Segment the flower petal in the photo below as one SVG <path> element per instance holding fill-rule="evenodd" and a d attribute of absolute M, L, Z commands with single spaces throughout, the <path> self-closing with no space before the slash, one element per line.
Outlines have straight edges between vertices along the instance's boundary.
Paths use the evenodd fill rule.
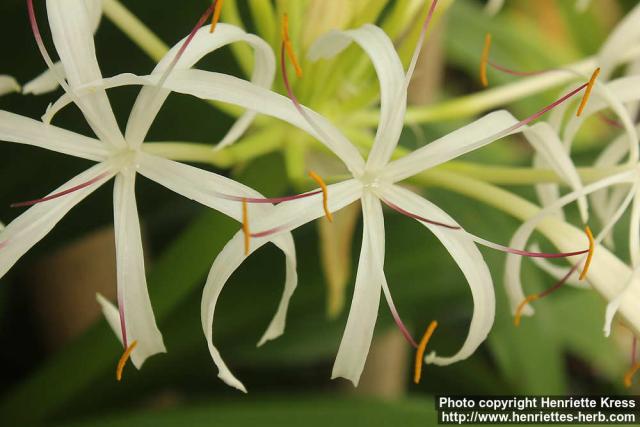
<path fill-rule="evenodd" d="M 272 86 L 275 75 L 275 56 L 270 46 L 260 38 L 254 35 L 248 34 L 240 28 L 232 25 L 220 23 L 212 35 L 209 31 L 208 25 L 198 30 L 184 53 L 175 65 L 175 70 L 186 69 L 190 68 L 206 55 L 222 47 L 237 42 L 245 42 L 254 48 L 254 69 L 251 81 L 256 85 L 268 89 Z M 127 127 L 126 136 L 128 142 L 137 147 L 142 143 L 153 121 L 171 91 L 154 87 L 143 87 L 132 110 Z M 238 120 L 219 144 L 220 148 L 234 142 L 243 134 L 252 122 L 257 113 L 249 111 Z M 161 75 L 169 68 L 186 39 L 186 38 L 176 44 L 163 58 L 154 69 L 153 73 Z"/>
<path fill-rule="evenodd" d="M 505 110 L 500 110 L 488 114 L 466 126 L 460 128 L 397 160 L 391 162 L 381 174 L 393 182 L 398 182 L 430 168 L 482 147 L 494 141 L 502 131 L 518 123 L 518 120 Z M 521 129 L 513 132 L 515 133 L 521 131 Z"/>
<path fill-rule="evenodd" d="M 341 377 L 348 379 L 357 386 L 364 367 L 371 343 L 377 318 L 382 288 L 381 276 L 384 257 L 384 225 L 382 209 L 380 202 L 372 193 L 365 192 L 362 197 L 363 227 L 363 237 L 355 284 L 354 292 L 347 322 L 332 372 L 332 378 Z"/>
<path fill-rule="evenodd" d="M 117 263 L 118 305 L 120 312 L 124 313 L 124 321 L 127 340 L 123 340 L 121 324 L 114 331 L 121 341 L 132 342 L 137 340 L 137 344 L 131 355 L 132 362 L 139 369 L 148 357 L 166 351 L 161 334 L 157 326 L 148 292 L 145 273 L 143 249 L 135 193 L 135 171 L 127 168 L 122 171 L 116 176 L 114 192 L 114 219 Z"/>
<path fill-rule="evenodd" d="M 222 289 L 230 277 L 246 258 L 244 251 L 244 236 L 241 230 L 231 239 L 219 254 L 213 264 L 204 287 L 201 308 L 201 317 L 203 329 L 212 358 L 219 371 L 218 375 L 220 379 L 230 386 L 240 390 L 246 393 L 246 388 L 230 371 L 213 342 L 213 323 L 216 305 Z M 297 283 L 295 251 L 290 233 L 272 237 L 273 242 L 283 251 L 286 257 L 286 279 L 284 292 L 277 311 L 269 326 L 260 341 L 258 345 L 277 337 L 284 331 L 285 321 L 288 304 Z M 252 253 L 269 241 L 269 238 L 253 238 L 251 244 L 250 253 Z"/>
<path fill-rule="evenodd" d="M 534 186 L 537 197 L 542 207 L 545 207 L 554 203 L 560 196 L 560 192 L 559 185 L 554 183 L 545 183 L 543 184 L 537 184 Z M 546 160 L 538 153 L 534 153 L 533 158 L 533 168 L 548 169 L 551 167 Z M 557 214 L 559 218 L 564 219 L 564 211 L 560 210 Z"/>
<path fill-rule="evenodd" d="M 104 176 L 93 184 L 58 198 L 34 205 L 7 225 L 5 229 L 0 232 L 0 278 L 4 275 L 20 258 L 49 232 L 71 209 L 114 175 L 112 174 Z M 109 166 L 104 163 L 100 163 L 83 172 L 52 192 L 52 195 L 87 182 L 109 171 Z"/>
<path fill-rule="evenodd" d="M 605 323 L 603 329 L 604 334 L 607 338 L 610 336 L 611 328 L 613 320 L 625 297 L 635 284 L 636 286 L 640 279 L 640 268 L 636 268 L 632 271 L 631 275 L 623 289 L 612 299 L 611 299 L 607 305 L 605 315 Z"/>
<path fill-rule="evenodd" d="M 10 142 L 36 146 L 65 154 L 96 161 L 103 161 L 109 154 L 107 148 L 97 140 L 50 125 L 23 116 L 0 110 L 0 140 Z"/>
<path fill-rule="evenodd" d="M 47 11 L 54 43 L 64 68 L 67 80 L 72 91 L 81 86 L 101 81 L 102 77 L 96 56 L 93 35 L 93 27 L 95 20 L 92 14 L 94 2 L 71 0 L 47 0 Z M 100 86 L 95 86 L 92 90 L 76 97 L 74 101 L 78 102 L 89 123 L 102 141 L 118 146 L 125 146 L 124 140 L 117 123 L 105 91 Z"/>
<path fill-rule="evenodd" d="M 548 165 L 575 191 L 579 191 L 582 187 L 582 183 L 576 168 L 555 131 L 548 123 L 540 122 L 524 129 L 523 133 L 526 139 L 532 146 L 545 160 Z M 586 197 L 582 196 L 578 201 L 582 222 L 586 224 L 588 221 L 588 206 Z"/>
<path fill-rule="evenodd" d="M 384 31 L 376 26 L 367 24 L 358 29 L 346 31 L 332 31 L 315 42 L 309 51 L 309 57 L 312 61 L 322 58 L 330 58 L 345 49 L 353 41 L 359 44 L 372 61 L 377 74 L 380 85 L 381 109 L 380 120 L 374 143 L 367 162 L 367 168 L 374 171 L 383 167 L 389 160 L 396 147 L 403 128 L 407 94 L 406 92 L 404 68 L 392 42 Z"/>
<path fill-rule="evenodd" d="M 453 230 L 431 224 L 420 222 L 430 230 L 441 242 L 458 265 L 465 277 L 470 287 L 474 305 L 474 309 L 470 324 L 468 335 L 463 345 L 457 353 L 449 357 L 439 357 L 434 351 L 425 358 L 425 362 L 440 365 L 448 365 L 467 358 L 471 355 L 486 338 L 493 324 L 495 315 L 495 298 L 491 276 L 482 255 L 471 238 L 462 230 Z M 451 217 L 435 205 L 416 194 L 397 185 L 383 185 L 381 189 L 381 197 L 409 212 L 440 222 L 448 224 L 457 224 Z"/>
<path fill-rule="evenodd" d="M 638 5 L 626 15 L 614 29 L 603 44 L 598 54 L 598 63 L 601 64 L 602 70 L 601 74 L 604 79 L 608 79 L 610 75 L 620 62 L 624 54 L 629 47 L 637 43 L 640 38 L 640 26 L 637 24 L 640 19 L 640 5 Z"/>
<path fill-rule="evenodd" d="M 7 75 L 0 75 L 0 96 L 13 92 L 16 92 L 20 91 L 20 86 L 16 80 L 12 77 Z"/>

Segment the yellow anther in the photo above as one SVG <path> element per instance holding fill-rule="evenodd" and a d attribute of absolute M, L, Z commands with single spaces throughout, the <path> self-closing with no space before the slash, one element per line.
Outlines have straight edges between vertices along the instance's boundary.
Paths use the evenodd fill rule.
<path fill-rule="evenodd" d="M 218 22 L 220 18 L 221 10 L 224 0 L 214 0 L 215 3 L 214 8 L 210 29 L 210 33 L 214 32 Z"/>
<path fill-rule="evenodd" d="M 125 350 L 122 355 L 117 364 L 116 377 L 118 381 L 121 381 L 122 377 L 123 370 L 126 363 L 137 344 L 137 340 L 134 340 Z"/>
<path fill-rule="evenodd" d="M 289 23 L 288 16 L 286 13 L 283 15 L 282 26 L 282 35 L 283 45 L 285 49 L 286 53 L 295 69 L 296 74 L 300 79 L 302 76 L 302 69 L 300 65 L 293 49 L 289 35 Z"/>
<path fill-rule="evenodd" d="M 415 357 L 414 376 L 414 383 L 418 384 L 420 382 L 422 370 L 423 360 L 426 347 L 439 323 L 434 320 L 430 324 L 426 330 L 420 342 L 416 351 Z"/>
<path fill-rule="evenodd" d="M 244 235 L 244 243 L 245 255 L 248 256 L 250 248 L 250 240 L 251 236 L 249 227 L 248 216 L 248 205 L 246 199 L 242 199 L 242 228 Z"/>
<path fill-rule="evenodd" d="M 480 79 L 483 87 L 488 87 L 487 68 L 492 38 L 490 33 L 487 33 L 485 37 L 485 41 L 483 50 L 481 58 L 480 69 Z"/>
<path fill-rule="evenodd" d="M 632 384 L 634 375 L 640 368 L 640 363 L 637 362 L 633 364 L 633 366 L 625 373 L 624 378 L 624 384 L 626 388 L 630 388 Z"/>
<path fill-rule="evenodd" d="M 594 238 L 589 226 L 585 226 L 585 231 L 589 241 L 589 251 L 585 262 L 584 267 L 578 279 L 583 281 L 586 276 L 593 257 L 595 246 Z"/>
<path fill-rule="evenodd" d="M 323 207 L 325 214 L 326 218 L 331 222 L 333 221 L 333 217 L 328 207 L 328 192 L 327 187 L 325 183 L 320 176 L 313 171 L 309 171 L 309 175 L 321 188 L 323 196 Z"/>
<path fill-rule="evenodd" d="M 521 320 L 522 312 L 526 306 L 530 303 L 539 299 L 540 298 L 539 294 L 534 294 L 527 296 L 519 305 L 516 310 L 514 318 L 514 326 L 519 327 Z"/>
<path fill-rule="evenodd" d="M 594 70 L 594 71 L 588 83 L 584 94 L 576 114 L 577 118 L 581 115 L 587 103 L 594 85 L 598 76 L 600 72 L 600 66 Z"/>

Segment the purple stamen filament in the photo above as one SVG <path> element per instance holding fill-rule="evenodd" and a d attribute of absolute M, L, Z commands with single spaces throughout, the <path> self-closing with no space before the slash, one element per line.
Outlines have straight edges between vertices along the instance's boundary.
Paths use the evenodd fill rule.
<path fill-rule="evenodd" d="M 259 204 L 276 204 L 288 201 L 296 200 L 305 198 L 313 196 L 322 193 L 322 190 L 314 190 L 310 192 L 288 196 L 279 197 L 273 198 L 252 198 L 241 196 L 237 196 L 218 193 L 217 196 L 224 199 L 241 202 L 244 200 L 248 203 Z"/>
<path fill-rule="evenodd" d="M 27 201 L 14 203 L 9 206 L 13 208 L 30 206 L 55 199 L 72 193 L 93 185 L 107 176 L 112 173 L 109 170 L 93 178 L 88 181 L 57 193 L 38 199 Z"/>
<path fill-rule="evenodd" d="M 462 227 L 455 225 L 450 225 L 432 220 L 426 218 L 416 214 L 410 212 L 386 200 L 382 199 L 383 202 L 392 209 L 404 215 L 422 222 L 437 226 L 438 226 L 454 230 L 460 230 Z"/>

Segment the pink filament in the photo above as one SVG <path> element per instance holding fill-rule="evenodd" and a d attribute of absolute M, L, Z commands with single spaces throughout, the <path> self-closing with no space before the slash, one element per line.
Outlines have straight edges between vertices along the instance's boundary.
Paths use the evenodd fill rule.
<path fill-rule="evenodd" d="M 112 172 L 106 171 L 84 183 L 74 186 L 70 188 L 54 194 L 38 199 L 27 201 L 22 202 L 14 203 L 9 206 L 12 208 L 30 206 L 55 199 L 72 193 L 90 186 L 96 183 L 107 176 Z"/>
<path fill-rule="evenodd" d="M 409 332 L 407 328 L 401 319 L 399 314 L 393 302 L 389 293 L 385 291 L 385 295 L 387 298 L 387 304 L 393 317 L 394 321 L 407 342 L 415 348 L 418 348 L 418 345 L 414 339 Z"/>
<path fill-rule="evenodd" d="M 120 322 L 121 332 L 124 349 L 128 348 L 128 339 L 127 335 L 125 315 L 124 306 L 124 297 L 119 290 L 118 295 L 118 306 Z"/>
<path fill-rule="evenodd" d="M 598 116 L 598 117 L 601 121 L 610 126 L 622 129 L 625 127 L 618 121 L 609 117 L 603 113 L 599 111 Z"/>
<path fill-rule="evenodd" d="M 462 228 L 459 226 L 449 225 L 447 224 L 431 220 L 416 214 L 409 212 L 398 206 L 388 201 L 383 199 L 383 202 L 392 209 L 404 215 L 422 222 L 437 226 L 438 226 L 454 230 L 459 230 Z"/>
<path fill-rule="evenodd" d="M 283 202 L 301 199 L 313 196 L 322 193 L 321 189 L 305 193 L 288 196 L 279 197 L 273 198 L 251 198 L 240 196 L 230 195 L 219 193 L 217 193 L 217 196 L 224 199 L 241 202 L 246 201 L 247 203 L 262 204 L 277 204 Z"/>
<path fill-rule="evenodd" d="M 548 295 L 557 290 L 565 284 L 569 278 L 577 269 L 580 263 L 575 263 L 572 267 L 561 279 L 552 286 L 543 291 L 538 294 L 538 299 L 542 298 Z"/>
<path fill-rule="evenodd" d="M 251 233 L 251 237 L 257 238 L 264 237 L 282 232 L 288 229 L 290 227 L 287 225 L 282 225 L 271 229 L 260 232 L 255 233 Z"/>
<path fill-rule="evenodd" d="M 634 333 L 631 347 L 631 366 L 635 365 L 635 364 L 637 360 L 637 338 Z"/>
<path fill-rule="evenodd" d="M 562 70 L 552 68 L 544 70 L 536 71 L 519 71 L 507 68 L 491 61 L 486 61 L 491 67 L 507 74 L 518 76 L 531 76 L 540 75 L 548 72 L 555 71 L 560 71 Z"/>

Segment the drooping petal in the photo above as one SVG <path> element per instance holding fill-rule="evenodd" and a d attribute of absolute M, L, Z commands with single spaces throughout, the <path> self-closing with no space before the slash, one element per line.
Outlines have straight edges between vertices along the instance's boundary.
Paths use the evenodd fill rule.
<path fill-rule="evenodd" d="M 90 160 L 99 161 L 106 159 L 109 154 L 107 147 L 94 139 L 50 125 L 23 116 L 0 110 L 0 141 L 4 141 L 36 146 L 50 150 Z"/>
<path fill-rule="evenodd" d="M 532 146 L 545 160 L 548 165 L 575 191 L 579 191 L 582 187 L 582 183 L 576 168 L 573 162 L 567 153 L 559 137 L 550 125 L 544 122 L 540 122 L 524 129 L 523 133 L 525 137 Z M 581 197 L 578 201 L 582 223 L 588 223 L 588 206 L 586 197 Z"/>
<path fill-rule="evenodd" d="M 371 192 L 364 192 L 362 199 L 363 225 L 363 237 L 355 284 L 354 292 L 347 322 L 332 372 L 332 378 L 341 377 L 348 379 L 357 387 L 369 350 L 377 318 L 382 288 L 381 276 L 384 259 L 384 225 L 382 209 L 380 202 Z"/>
<path fill-rule="evenodd" d="M 96 178 L 101 177 L 93 184 L 61 197 L 34 205 L 7 225 L 5 229 L 0 232 L 0 278 L 4 275 L 24 254 L 47 234 L 71 209 L 101 185 L 113 176 L 113 173 L 101 176 L 110 171 L 110 166 L 101 162 L 78 175 L 50 194 L 55 194 L 72 188 Z"/>
<path fill-rule="evenodd" d="M 254 70 L 251 80 L 255 85 L 269 89 L 273 82 L 275 74 L 275 56 L 270 46 L 260 38 L 245 31 L 236 26 L 220 23 L 213 34 L 209 32 L 208 26 L 201 28 L 195 35 L 175 66 L 175 70 L 186 69 L 190 68 L 206 55 L 222 47 L 237 42 L 244 42 L 250 45 L 254 50 Z M 169 94 L 170 90 L 153 87 L 143 87 L 132 110 L 127 127 L 126 136 L 128 142 L 137 147 L 142 143 L 155 117 Z M 234 125 L 220 143 L 221 147 L 233 143 L 244 133 L 255 117 L 255 112 L 247 111 Z M 186 38 L 176 44 L 157 65 L 153 72 L 160 75 L 166 71 L 185 42 Z"/>
<path fill-rule="evenodd" d="M 499 137 L 502 137 L 501 131 L 517 124 L 518 120 L 505 110 L 500 110 L 488 114 L 466 126 L 460 128 L 397 160 L 391 162 L 382 173 L 384 177 L 396 182 L 403 180 L 425 170 L 487 145 Z"/>
<path fill-rule="evenodd" d="M 474 308 L 467 337 L 464 343 L 458 352 L 452 356 L 447 357 L 437 356 L 434 351 L 425 358 L 426 363 L 431 363 L 439 365 L 448 365 L 467 358 L 471 355 L 486 338 L 493 324 L 495 313 L 495 296 L 491 276 L 482 255 L 471 238 L 462 230 L 453 230 L 424 222 L 418 221 L 425 226 L 438 238 L 457 264 L 464 275 L 470 287 L 474 304 Z M 380 197 L 409 212 L 443 223 L 456 225 L 456 221 L 435 205 L 416 194 L 397 185 L 381 185 L 380 190 Z"/>
<path fill-rule="evenodd" d="M 625 183 L 629 184 L 635 182 L 635 170 L 614 175 L 586 186 L 580 191 L 568 193 L 553 204 L 543 209 L 533 217 L 523 223 L 516 232 L 510 242 L 509 247 L 520 249 L 525 247 L 529 238 L 540 222 L 544 220 L 558 210 L 581 197 L 611 186 Z M 525 295 L 520 277 L 522 257 L 507 253 L 504 281 L 513 314 L 524 299 Z M 575 241 L 564 235 L 560 235 L 548 236 L 562 251 L 570 251 L 584 249 L 585 241 Z M 603 228 L 595 240 L 598 245 L 624 211 L 620 209 Z M 531 316 L 535 312 L 531 306 L 527 304 L 522 311 L 522 315 Z M 598 247 L 594 250 L 596 254 L 602 249 Z"/>
<path fill-rule="evenodd" d="M 96 23 L 93 14 L 95 2 L 72 0 L 47 0 L 47 12 L 55 46 L 65 70 L 65 75 L 72 91 L 87 84 L 101 82 L 102 76 L 96 56 L 93 35 L 93 27 Z M 78 102 L 89 123 L 98 137 L 105 142 L 122 147 L 125 143 L 117 123 L 105 91 L 100 86 L 94 86 L 91 91 L 85 92 L 73 101 Z"/>
<path fill-rule="evenodd" d="M 162 86 L 166 89 L 204 99 L 228 103 L 286 121 L 310 134 L 324 144 L 341 159 L 353 174 L 360 175 L 364 169 L 364 161 L 357 149 L 346 137 L 325 118 L 309 109 L 304 109 L 314 121 L 315 125 L 320 126 L 327 138 L 323 139 L 292 105 L 289 99 L 273 92 L 232 76 L 194 69 L 188 70 L 175 70 Z M 156 85 L 160 78 L 158 75 L 148 76 L 138 76 L 131 74 L 124 74 L 103 80 L 103 87 L 108 88 L 130 85 Z M 69 96 L 63 95 L 53 106 L 50 112 L 56 112 L 63 108 L 71 102 Z"/>
<path fill-rule="evenodd" d="M 23 94 L 41 95 L 56 90 L 59 86 L 58 77 L 65 77 L 65 72 L 64 67 L 61 62 L 55 62 L 53 70 L 47 70 L 24 85 Z M 93 29 L 94 35 L 100 23 L 102 15 L 102 0 L 84 0 L 86 3 L 90 21 Z"/>
<path fill-rule="evenodd" d="M 383 167 L 389 160 L 397 145 L 403 126 L 404 114 L 406 110 L 406 99 L 405 74 L 401 61 L 392 42 L 384 31 L 376 26 L 367 24 L 358 29 L 346 31 L 332 31 L 315 42 L 309 51 L 309 58 L 314 61 L 320 58 L 330 58 L 341 52 L 353 41 L 360 45 L 371 60 L 375 68 L 380 85 L 381 108 L 380 119 L 374 143 L 367 162 L 367 168 L 374 171 Z"/>
<path fill-rule="evenodd" d="M 640 38 L 640 26 L 637 24 L 640 19 L 640 5 L 638 5 L 625 16 L 609 35 L 607 39 L 602 46 L 598 54 L 598 62 L 602 68 L 602 76 L 606 81 L 619 63 L 627 49 L 631 46 L 637 43 Z"/>
<path fill-rule="evenodd" d="M 625 286 L 624 287 L 615 298 L 611 299 L 607 305 L 605 313 L 605 321 L 603 331 L 605 336 L 609 337 L 613 320 L 625 297 L 635 284 L 636 287 L 640 281 L 640 268 L 636 267 L 632 272 Z"/>
<path fill-rule="evenodd" d="M 0 75 L 0 96 L 13 92 L 16 92 L 20 91 L 20 86 L 16 80 L 12 77 L 7 75 Z"/>
<path fill-rule="evenodd" d="M 230 277 L 246 258 L 244 250 L 244 236 L 241 230 L 231 239 L 216 258 L 209 273 L 203 292 L 201 307 L 201 317 L 203 329 L 212 358 L 219 371 L 218 375 L 220 379 L 230 386 L 246 392 L 246 388 L 231 372 L 223 360 L 218 350 L 213 343 L 213 323 L 217 301 L 224 286 Z M 284 330 L 286 314 L 289 301 L 295 289 L 297 281 L 295 258 L 295 251 L 292 238 L 290 234 L 285 233 L 271 238 L 275 244 L 283 251 L 286 257 L 286 280 L 284 292 L 277 311 L 269 326 L 257 345 L 261 345 L 265 342 L 275 338 L 282 334 Z M 252 253 L 269 241 L 270 238 L 256 238 L 251 241 L 250 253 Z"/>
<path fill-rule="evenodd" d="M 141 233 L 136 203 L 135 190 L 135 171 L 127 167 L 116 176 L 114 192 L 114 220 L 117 264 L 118 308 L 120 321 L 114 331 L 121 341 L 127 345 L 137 340 L 137 344 L 130 356 L 135 366 L 139 369 L 147 358 L 153 355 L 166 352 L 161 333 L 157 327 L 147 287 Z M 109 312 L 113 313 L 113 309 L 108 309 L 106 314 Z M 127 337 L 122 337 L 124 331 Z"/>

